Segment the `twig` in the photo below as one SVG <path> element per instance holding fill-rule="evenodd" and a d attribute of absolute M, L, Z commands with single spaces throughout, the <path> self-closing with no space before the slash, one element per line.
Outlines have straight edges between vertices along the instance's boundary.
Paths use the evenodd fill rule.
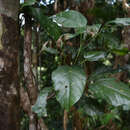
<path fill-rule="evenodd" d="M 64 130 L 67 130 L 67 126 L 68 118 L 68 114 L 66 110 L 64 110 L 64 114 L 63 123 Z"/>

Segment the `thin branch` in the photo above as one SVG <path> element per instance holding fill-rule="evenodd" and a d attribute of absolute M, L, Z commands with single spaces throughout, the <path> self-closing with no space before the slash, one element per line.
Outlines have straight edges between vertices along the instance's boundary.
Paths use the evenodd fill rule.
<path fill-rule="evenodd" d="M 66 110 L 64 110 L 64 114 L 63 123 L 64 130 L 67 130 L 67 126 L 68 118 L 68 114 Z"/>

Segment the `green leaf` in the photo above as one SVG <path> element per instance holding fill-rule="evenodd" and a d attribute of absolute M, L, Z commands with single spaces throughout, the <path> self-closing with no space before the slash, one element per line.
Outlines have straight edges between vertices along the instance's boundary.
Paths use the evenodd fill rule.
<path fill-rule="evenodd" d="M 41 25 L 50 37 L 52 37 L 56 42 L 61 35 L 61 31 L 60 27 L 57 27 L 59 26 L 48 17 L 49 16 L 44 15 L 45 13 L 44 9 L 40 8 L 31 8 L 30 6 L 29 11 L 30 9 L 30 14 L 34 16 L 35 19 L 36 17 L 36 19 Z"/>
<path fill-rule="evenodd" d="M 75 28 L 75 35 L 83 34 L 87 32 L 86 30 L 86 26 L 85 26 L 81 28 Z"/>
<path fill-rule="evenodd" d="M 38 116 L 38 117 L 47 116 L 47 109 L 46 111 L 47 100 L 46 102 L 49 91 L 50 93 L 50 88 L 44 88 L 40 93 L 36 102 L 35 105 L 32 106 L 32 111 L 36 113 Z"/>
<path fill-rule="evenodd" d="M 129 51 L 128 48 L 122 48 L 120 49 L 116 48 L 118 49 L 113 49 L 112 52 L 118 55 L 123 56 L 127 54 L 128 54 Z"/>
<path fill-rule="evenodd" d="M 62 35 L 60 36 L 63 37 L 64 40 L 69 40 L 76 37 L 81 34 L 85 33 L 86 31 L 86 27 L 84 28 L 75 28 L 75 33 L 74 34 L 68 33 L 66 33 Z"/>
<path fill-rule="evenodd" d="M 68 111 L 69 111 L 70 108 L 79 100 L 83 93 L 85 87 L 86 79 L 85 73 L 80 67 L 74 66 L 71 67 L 67 66 L 61 66 L 57 68 L 52 74 L 52 79 L 54 83 L 54 88 L 57 92 L 57 96 L 56 97 L 57 99 L 60 103 L 62 107 Z"/>
<path fill-rule="evenodd" d="M 114 109 L 113 109 L 108 113 L 103 113 L 105 114 L 100 117 L 100 118 L 102 125 L 106 125 L 111 121 L 109 120 L 113 120 L 114 122 L 115 119 L 121 122 L 120 113 L 118 109 L 116 108 Z"/>
<path fill-rule="evenodd" d="M 130 111 L 130 89 L 127 85 L 122 82 L 115 80 L 117 79 L 111 78 L 102 78 L 104 79 L 99 79 L 94 82 L 91 82 L 90 86 L 89 87 L 89 91 L 92 92 L 93 95 L 97 98 L 103 99 L 107 101 L 110 104 L 116 107 L 122 105 L 124 110 L 129 109 Z"/>
<path fill-rule="evenodd" d="M 108 77 L 109 76 L 118 72 L 119 71 L 112 69 L 114 68 L 103 66 L 105 65 L 102 66 L 101 64 L 97 69 L 93 71 L 89 77 L 89 79 L 88 79 L 90 82 L 93 81 L 95 82 L 96 80 Z"/>
<path fill-rule="evenodd" d="M 114 23 L 118 25 L 121 25 L 126 26 L 130 25 L 130 18 L 117 18 L 114 20 L 107 23 Z"/>
<path fill-rule="evenodd" d="M 79 12 L 72 10 L 68 10 L 70 11 L 65 11 L 55 15 L 51 18 L 53 18 L 53 22 L 54 20 L 58 25 L 59 23 L 59 27 L 60 26 L 68 28 L 81 28 L 86 26 L 87 25 L 87 21 L 85 17 Z"/>
<path fill-rule="evenodd" d="M 84 58 L 88 61 L 98 61 L 104 59 L 106 55 L 106 53 L 102 51 L 92 51 L 88 52 L 84 54 Z"/>
<path fill-rule="evenodd" d="M 94 35 L 98 33 L 100 28 L 101 28 L 101 24 L 95 24 L 91 25 L 87 25 L 87 33 L 89 34 L 93 34 Z"/>
<path fill-rule="evenodd" d="M 44 47 L 43 49 L 42 47 L 43 51 L 45 51 L 51 54 L 58 54 L 58 53 L 57 49 L 52 48 L 48 47 Z"/>
<path fill-rule="evenodd" d="M 116 50 L 119 46 L 120 48 L 120 43 L 119 36 L 118 35 L 113 33 L 103 32 L 100 36 L 100 37 L 103 42 L 103 44 L 104 42 L 106 46 L 111 49 L 115 49 L 116 47 Z"/>
<path fill-rule="evenodd" d="M 102 125 L 106 125 L 110 122 L 109 121 L 115 118 L 115 115 L 112 113 L 108 113 L 104 114 L 104 115 L 101 120 Z"/>
<path fill-rule="evenodd" d="M 86 97 L 88 98 L 85 98 L 85 101 L 80 101 L 79 108 L 79 110 L 78 110 L 81 114 L 86 115 L 92 117 L 96 116 L 100 116 L 104 113 L 101 105 L 97 102 L 95 102 L 97 101 L 90 98 Z"/>
<path fill-rule="evenodd" d="M 36 0 L 29 0 L 25 1 L 22 5 L 21 3 L 21 8 L 25 7 L 26 6 L 30 6 L 34 4 L 35 4 Z"/>
<path fill-rule="evenodd" d="M 102 114 L 102 113 L 98 108 L 98 107 L 91 104 L 85 104 L 83 107 L 84 112 L 88 115 L 94 117 L 92 116 L 97 116 Z"/>

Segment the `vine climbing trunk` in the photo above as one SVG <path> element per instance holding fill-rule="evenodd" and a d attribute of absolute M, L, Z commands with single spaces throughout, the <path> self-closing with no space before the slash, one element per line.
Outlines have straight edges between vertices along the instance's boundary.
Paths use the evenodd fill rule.
<path fill-rule="evenodd" d="M 32 111 L 32 105 L 34 105 L 37 99 L 38 93 L 38 88 L 36 82 L 36 76 L 32 70 L 32 65 L 34 65 L 35 69 L 36 72 L 37 70 L 37 57 L 35 47 L 34 47 L 33 51 L 31 50 L 32 42 L 32 20 L 31 16 L 27 13 L 24 14 L 25 18 L 24 39 L 24 74 L 25 82 L 27 90 L 27 92 L 22 88 L 20 89 L 21 103 L 24 111 L 28 114 L 29 118 L 29 130 L 48 130 L 48 129 L 45 124 L 42 118 L 38 119 L 37 115 Z M 33 58 L 35 58 L 35 62 L 34 60 Z M 35 55 L 34 53 L 35 51 Z M 37 40 L 36 41 L 37 43 Z"/>
<path fill-rule="evenodd" d="M 27 90 L 29 97 L 31 106 L 32 105 L 34 105 L 36 101 L 37 97 L 37 89 L 35 81 L 35 79 L 34 75 L 32 71 L 32 59 L 31 61 L 32 57 L 31 59 L 32 55 L 31 51 L 32 39 L 32 32 L 31 21 L 31 17 L 29 15 L 25 14 L 25 31 L 24 35 L 25 33 L 24 39 L 25 37 L 24 42 L 24 74 Z M 31 109 L 30 108 L 29 117 L 29 130 L 37 130 L 37 126 L 35 114 L 33 113 Z"/>
<path fill-rule="evenodd" d="M 19 130 L 20 125 L 19 110 L 19 93 L 18 70 L 18 51 L 19 35 L 18 20 L 17 22 L 18 16 L 19 0 L 0 0 L 0 130 Z"/>

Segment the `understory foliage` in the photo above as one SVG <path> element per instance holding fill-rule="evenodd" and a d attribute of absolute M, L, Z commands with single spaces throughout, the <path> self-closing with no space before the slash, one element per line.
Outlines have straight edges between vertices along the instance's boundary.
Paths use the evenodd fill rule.
<path fill-rule="evenodd" d="M 124 44 L 123 30 L 130 25 L 130 18 L 124 17 L 128 14 L 122 7 L 122 2 L 109 0 L 72 0 L 68 1 L 52 0 L 48 1 L 42 0 L 28 0 L 21 3 L 20 10 L 20 17 L 19 21 L 20 25 L 21 40 L 20 51 L 20 75 L 23 76 L 25 64 L 23 54 L 25 45 L 23 46 L 25 34 L 25 25 L 28 24 L 31 26 L 32 35 L 31 44 L 31 65 L 33 74 L 35 78 L 36 86 L 38 86 L 38 96 L 35 103 L 31 106 L 31 110 L 35 113 L 38 119 L 43 119 L 49 130 L 104 130 L 129 130 L 130 128 L 130 62 L 129 58 L 130 52 L 129 48 Z M 21 130 L 28 130 L 29 122 L 28 113 L 23 109 L 21 116 Z M 26 86 L 24 83 L 26 79 L 21 78 L 21 84 L 26 91 Z M 28 16 L 30 19 L 28 23 L 25 21 Z"/>

